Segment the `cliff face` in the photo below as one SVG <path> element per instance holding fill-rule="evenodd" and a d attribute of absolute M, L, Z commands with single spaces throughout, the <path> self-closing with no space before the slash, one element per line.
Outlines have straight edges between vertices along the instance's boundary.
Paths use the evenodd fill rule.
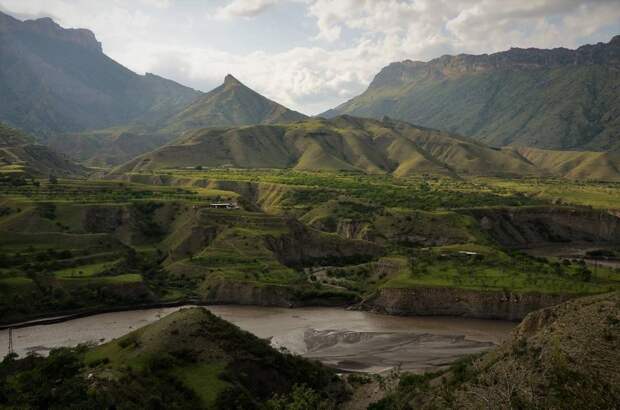
<path fill-rule="evenodd" d="M 378 74 L 370 85 L 368 89 L 381 88 L 387 86 L 405 85 L 410 81 L 418 79 L 420 75 L 431 77 L 435 79 L 444 79 L 467 74 L 489 72 L 487 71 L 508 69 L 513 70 L 531 70 L 546 69 L 567 66 L 603 64 L 620 67 L 620 36 L 614 36 L 608 44 L 602 43 L 591 45 L 585 45 L 574 50 L 563 48 L 550 49 L 522 48 L 512 48 L 506 51 L 491 54 L 473 55 L 467 54 L 447 55 L 425 62 L 407 60 L 393 63 L 386 67 Z"/>
<path fill-rule="evenodd" d="M 93 32 L 87 29 L 64 29 L 50 18 L 46 17 L 40 19 L 24 21 L 24 29 L 39 33 L 47 37 L 55 38 L 64 41 L 79 45 L 93 51 L 101 53 L 102 51 L 102 45 L 96 38 Z"/>
<path fill-rule="evenodd" d="M 295 305 L 293 292 L 290 288 L 283 286 L 274 286 L 268 285 L 260 286 L 249 283 L 235 282 L 222 282 L 211 286 L 203 293 L 203 299 L 204 303 L 219 304 L 254 305 L 259 306 L 292 307 Z"/>
<path fill-rule="evenodd" d="M 571 242 L 620 243 L 620 217 L 615 212 L 603 210 L 594 210 L 587 208 L 567 208 L 561 207 L 551 208 L 547 207 L 535 208 L 520 208 L 482 209 L 469 211 L 470 215 L 477 219 L 481 229 L 503 246 L 515 247 L 534 246 L 542 244 Z"/>
<path fill-rule="evenodd" d="M 617 136 L 620 128 L 620 98 L 616 90 L 620 81 L 620 36 L 615 36 L 610 42 L 583 46 L 575 50 L 560 48 L 552 49 L 516 48 L 493 54 L 444 56 L 427 62 L 411 61 L 394 62 L 380 71 L 364 93 L 323 114 L 328 117 L 346 114 L 376 118 L 386 116 L 424 126 L 472 137 L 493 145 L 529 146 L 548 149 L 593 150 L 600 151 L 620 148 Z"/>
<path fill-rule="evenodd" d="M 568 295 L 534 294 L 520 294 L 509 292 L 491 292 L 446 288 L 424 288 L 384 288 L 379 290 L 377 295 L 363 302 L 360 306 L 361 308 L 395 315 L 407 315 L 458 316 L 487 319 L 521 320 L 529 313 L 538 309 L 558 304 L 572 298 Z"/>
<path fill-rule="evenodd" d="M 233 282 L 227 281 L 209 285 L 201 290 L 201 301 L 207 304 L 226 304 L 293 308 L 307 306 L 349 306 L 356 301 L 354 294 L 338 293 L 316 293 L 308 292 L 308 289 L 274 285 L 258 284 L 247 282 Z"/>
<path fill-rule="evenodd" d="M 315 262 L 333 262 L 346 261 L 350 262 L 383 254 L 383 248 L 373 243 L 360 240 L 345 240 L 335 235 L 323 234 L 309 229 L 296 220 L 289 220 L 288 225 L 290 230 L 289 234 L 276 237 L 270 237 L 266 238 L 267 247 L 276 254 L 281 263 L 288 266 L 311 264 Z"/>

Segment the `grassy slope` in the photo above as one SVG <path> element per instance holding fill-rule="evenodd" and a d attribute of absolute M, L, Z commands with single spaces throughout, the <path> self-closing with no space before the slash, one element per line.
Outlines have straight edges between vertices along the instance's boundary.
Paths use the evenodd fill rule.
<path fill-rule="evenodd" d="M 617 180 L 620 169 L 620 151 L 610 152 L 599 152 L 583 151 L 579 152 L 571 151 L 554 151 L 542 150 L 531 148 L 520 148 L 516 151 L 538 167 L 547 171 L 551 174 L 574 180 L 597 180 L 608 181 Z"/>
<path fill-rule="evenodd" d="M 590 183 L 575 181 L 570 181 L 559 179 L 524 179 L 506 180 L 491 178 L 475 179 L 498 193 L 505 192 L 521 192 L 533 198 L 539 198 L 546 201 L 588 206 L 603 209 L 620 209 L 620 186 L 616 183 Z"/>
<path fill-rule="evenodd" d="M 151 151 L 180 136 L 187 131 L 208 127 L 226 127 L 257 124 L 287 123 L 307 118 L 302 114 L 291 110 L 266 98 L 250 89 L 231 76 L 227 76 L 226 82 L 210 92 L 200 96 L 194 101 L 178 109 L 171 114 L 156 121 L 118 126 L 102 130 L 89 131 L 55 138 L 50 141 L 51 145 L 60 151 L 94 166 L 109 167 L 123 163 L 141 154 Z"/>
<path fill-rule="evenodd" d="M 176 135 L 187 130 L 208 127 L 216 127 L 242 125 L 284 123 L 304 119 L 304 115 L 289 109 L 266 98 L 247 87 L 229 74 L 223 84 L 210 92 L 205 94 L 166 121 L 162 128 L 161 132 Z"/>
<path fill-rule="evenodd" d="M 300 358 L 282 354 L 271 348 L 267 342 L 239 329 L 201 308 L 185 309 L 167 316 L 159 321 L 89 351 L 85 357 L 85 363 L 95 366 L 92 371 L 96 378 L 121 378 L 129 367 L 140 373 L 158 362 L 166 363 L 164 370 L 177 378 L 200 398 L 204 407 L 213 408 L 218 402 L 218 397 L 226 390 L 233 390 L 239 395 L 246 396 L 255 403 L 267 400 L 274 394 L 288 392 L 294 384 L 304 383 L 318 390 L 339 384 L 333 372 Z"/>
<path fill-rule="evenodd" d="M 592 280 L 584 281 L 579 274 L 582 266 L 575 264 L 566 266 L 554 265 L 522 255 L 510 256 L 493 248 L 472 244 L 434 248 L 434 253 L 417 255 L 412 259 L 402 259 L 398 274 L 391 277 L 382 287 L 389 288 L 442 287 L 487 291 L 510 291 L 520 293 L 585 294 L 592 294 L 612 291 L 620 288 L 620 274 L 611 268 L 598 268 L 593 274 Z M 480 253 L 481 256 L 473 257 L 458 253 L 463 251 Z"/>
<path fill-rule="evenodd" d="M 75 176 L 84 174 L 86 170 L 82 167 L 44 146 L 34 143 L 34 139 L 18 130 L 7 126 L 0 122 L 0 175 L 33 176 L 43 176 L 54 175 L 61 176 L 71 175 Z"/>
<path fill-rule="evenodd" d="M 389 120 L 381 121 L 343 116 L 328 120 L 315 118 L 286 125 L 260 126 L 198 130 L 166 146 L 137 158 L 115 169 L 111 175 L 174 168 L 205 167 L 266 168 L 290 168 L 300 171 L 354 171 L 375 174 L 392 174 L 399 177 L 423 174 L 446 175 L 544 176 L 552 175 L 570 178 L 585 178 L 611 180 L 620 180 L 620 174 L 615 155 L 584 154 L 570 160 L 571 153 L 556 151 L 539 151 L 536 156 L 532 152 L 509 149 L 494 149 L 475 141 L 452 134 L 416 127 L 406 123 Z"/>
<path fill-rule="evenodd" d="M 278 408 L 269 403 L 276 395 L 288 397 L 298 386 L 302 386 L 334 409 L 345 398 L 347 393 L 342 382 L 335 372 L 318 363 L 275 350 L 268 342 L 238 328 L 201 308 L 180 310 L 144 327 L 99 346 L 87 345 L 52 350 L 47 358 L 31 355 L 17 360 L 11 356 L 0 362 L 0 408 L 78 408 L 101 409 L 119 408 L 126 409 L 151 408 L 192 409 L 241 409 Z"/>
<path fill-rule="evenodd" d="M 395 63 L 385 68 L 377 76 L 366 92 L 331 111 L 327 115 L 347 114 L 377 118 L 381 118 L 385 115 L 417 124 L 474 137 L 494 145 L 524 145 L 550 149 L 611 149 L 619 147 L 616 134 L 619 125 L 617 117 L 618 95 L 612 91 L 620 81 L 611 56 L 608 63 L 554 65 L 546 66 L 537 64 L 546 57 L 520 66 L 493 68 L 501 60 L 520 60 L 519 49 L 489 56 L 465 56 L 443 57 L 427 63 Z M 594 47 L 606 48 L 611 55 L 619 47 L 617 38 L 613 43 Z M 480 59 L 476 70 L 468 59 Z M 584 55 L 590 52 L 584 48 Z M 554 52 L 542 50 L 548 54 Z"/>

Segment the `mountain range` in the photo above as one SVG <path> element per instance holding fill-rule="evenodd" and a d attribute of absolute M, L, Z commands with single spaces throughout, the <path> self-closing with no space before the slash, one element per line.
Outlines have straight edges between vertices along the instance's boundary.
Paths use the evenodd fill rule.
<path fill-rule="evenodd" d="M 221 166 L 311 169 L 344 169 L 401 176 L 419 172 L 459 175 L 550 175 L 562 177 L 617 180 L 620 173 L 620 93 L 620 35 L 608 42 L 573 49 L 514 49 L 496 54 L 444 56 L 428 62 L 403 61 L 384 68 L 361 95 L 322 115 L 333 120 L 313 119 L 285 107 L 253 91 L 231 75 L 227 75 L 222 85 L 205 94 L 152 74 L 138 75 L 106 56 L 91 30 L 62 28 L 49 18 L 21 21 L 0 12 L 0 96 L 0 121 L 28 132 L 50 148 L 88 166 L 134 170 L 178 166 Z"/>
<path fill-rule="evenodd" d="M 0 120 L 31 133 L 43 140 L 52 135 L 89 129 L 103 128 L 131 122 L 154 123 L 183 108 L 199 96 L 200 92 L 152 74 L 139 75 L 119 64 L 104 54 L 101 45 L 91 31 L 83 29 L 64 29 L 49 18 L 21 21 L 0 12 L 0 94 L 3 98 L 0 102 Z"/>
<path fill-rule="evenodd" d="M 286 124 L 199 129 L 188 134 L 183 138 L 136 158 L 113 170 L 113 175 L 169 168 L 207 167 L 262 168 L 290 168 L 298 170 L 343 170 L 379 174 L 389 174 L 399 177 L 425 173 L 455 176 L 478 175 L 503 176 L 556 176 L 570 178 L 591 178 L 609 180 L 620 180 L 620 173 L 616 164 L 620 163 L 620 153 L 554 151 L 537 149 L 493 148 L 472 139 L 449 133 L 420 127 L 387 118 L 382 121 L 344 115 L 331 119 L 313 118 Z"/>
<path fill-rule="evenodd" d="M 610 42 L 583 46 L 575 50 L 560 48 L 555 49 L 515 48 L 494 54 L 445 56 L 426 62 L 408 60 L 390 64 L 379 72 L 364 93 L 321 115 L 329 118 L 344 114 L 382 119 L 384 115 L 424 126 L 465 135 L 495 146 L 515 145 L 551 149 L 592 150 L 608 150 L 620 147 L 620 92 L 620 36 L 615 36 Z"/>
<path fill-rule="evenodd" d="M 307 116 L 291 110 L 253 91 L 231 75 L 227 75 L 223 84 L 211 91 L 202 95 L 184 108 L 170 117 L 149 125 L 137 124 L 56 136 L 49 139 L 49 144 L 56 150 L 93 166 L 107 167 L 125 162 L 143 153 L 153 150 L 178 137 L 186 131 L 208 127 L 284 123 L 303 119 Z"/>

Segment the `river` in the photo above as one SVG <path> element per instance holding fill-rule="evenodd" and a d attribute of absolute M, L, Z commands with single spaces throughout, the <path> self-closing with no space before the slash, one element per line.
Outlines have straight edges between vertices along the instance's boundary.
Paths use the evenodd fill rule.
<path fill-rule="evenodd" d="M 446 317 L 411 317 L 391 316 L 334 308 L 299 308 L 295 309 L 239 306 L 210 306 L 206 307 L 215 314 L 262 338 L 270 339 L 274 347 L 283 348 L 306 357 L 316 359 L 326 364 L 346 371 L 383 372 L 398 366 L 403 370 L 419 372 L 443 367 L 464 355 L 486 351 L 507 338 L 515 325 L 513 322 Z M 118 337 L 180 309 L 176 307 L 107 313 L 90 316 L 53 324 L 32 326 L 13 330 L 14 351 L 22 356 L 30 352 L 46 355 L 52 347 L 73 346 L 82 343 L 102 343 Z M 8 329 L 0 332 L 0 356 L 6 355 L 8 347 Z"/>

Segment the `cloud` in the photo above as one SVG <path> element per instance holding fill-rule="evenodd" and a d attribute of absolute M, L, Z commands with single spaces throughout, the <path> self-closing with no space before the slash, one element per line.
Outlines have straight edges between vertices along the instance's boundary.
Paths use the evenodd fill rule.
<path fill-rule="evenodd" d="M 271 7 L 281 1 L 277 0 L 233 0 L 232 2 L 218 9 L 215 14 L 216 18 L 225 19 L 229 19 L 235 17 L 240 17 L 251 18 L 263 13 Z"/>

